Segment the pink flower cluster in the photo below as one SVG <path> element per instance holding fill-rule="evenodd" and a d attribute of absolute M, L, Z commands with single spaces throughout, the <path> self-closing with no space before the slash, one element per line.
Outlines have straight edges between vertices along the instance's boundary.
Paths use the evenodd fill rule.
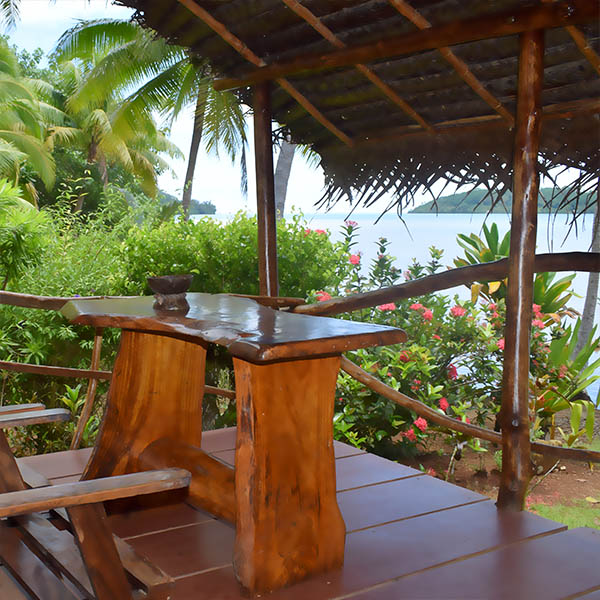
<path fill-rule="evenodd" d="M 460 317 L 465 315 L 467 311 L 466 310 L 466 309 L 461 306 L 457 305 L 454 305 L 450 310 L 451 315 L 455 317 Z"/>
<path fill-rule="evenodd" d="M 448 378 L 452 380 L 456 380 L 458 376 L 457 369 L 453 364 L 450 364 L 447 369 Z"/>
<path fill-rule="evenodd" d="M 321 302 L 329 300 L 332 298 L 330 294 L 324 291 L 317 291 L 316 293 L 316 297 L 317 301 Z"/>
<path fill-rule="evenodd" d="M 354 265 L 358 265 L 360 262 L 360 255 L 358 254 L 350 254 L 349 257 L 349 262 Z"/>
<path fill-rule="evenodd" d="M 391 311 L 396 309 L 396 307 L 395 303 L 387 303 L 385 304 L 384 304 L 377 306 L 378 309 L 382 311 Z"/>
<path fill-rule="evenodd" d="M 428 309 L 421 304 L 419 303 L 414 303 L 408 307 L 412 310 L 419 311 L 423 310 L 422 315 L 422 316 L 425 321 L 432 321 L 433 317 L 433 312 L 429 309 Z"/>
<path fill-rule="evenodd" d="M 445 412 L 446 412 L 449 407 L 449 404 L 446 398 L 445 397 L 441 397 L 438 403 L 441 410 Z"/>
<path fill-rule="evenodd" d="M 500 338 L 497 342 L 497 348 L 501 350 L 504 350 L 505 346 L 505 340 L 504 338 Z"/>
<path fill-rule="evenodd" d="M 353 228 L 358 226 L 358 224 L 356 221 L 348 220 L 346 221 L 345 222 L 346 226 L 350 227 L 354 227 Z"/>

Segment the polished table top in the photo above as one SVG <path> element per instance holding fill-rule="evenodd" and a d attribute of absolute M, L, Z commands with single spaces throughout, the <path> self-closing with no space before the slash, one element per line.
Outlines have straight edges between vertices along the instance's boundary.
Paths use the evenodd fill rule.
<path fill-rule="evenodd" d="M 402 330 L 386 326 L 298 314 L 274 310 L 247 298 L 222 294 L 188 293 L 187 298 L 190 308 L 186 314 L 169 311 L 155 311 L 153 307 L 154 297 L 141 297 L 81 300 L 72 300 L 63 307 L 62 314 L 74 323 L 99 327 L 112 327 L 149 332 L 164 333 L 187 338 L 193 338 L 227 347 L 232 355 L 253 362 L 264 362 L 340 354 L 346 351 L 364 347 L 395 344 L 406 340 L 406 335 Z"/>

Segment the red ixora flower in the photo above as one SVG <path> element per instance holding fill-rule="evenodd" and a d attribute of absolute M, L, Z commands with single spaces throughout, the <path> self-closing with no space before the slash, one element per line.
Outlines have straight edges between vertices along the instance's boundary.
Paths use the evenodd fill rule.
<path fill-rule="evenodd" d="M 426 431 L 428 427 L 428 423 L 427 422 L 423 417 L 418 417 L 414 422 L 414 426 L 421 430 L 422 432 Z"/>
<path fill-rule="evenodd" d="M 458 376 L 457 370 L 455 366 L 452 364 L 450 364 L 447 369 L 448 378 L 452 380 L 455 380 Z"/>
<path fill-rule="evenodd" d="M 433 334 L 432 337 L 437 340 L 441 340 L 442 339 L 439 335 L 435 334 Z"/>
<path fill-rule="evenodd" d="M 307 228 L 306 228 L 304 232 L 305 236 L 308 236 L 312 231 L 311 229 Z"/>
<path fill-rule="evenodd" d="M 317 291 L 316 294 L 316 299 L 320 302 L 331 300 L 331 295 L 328 293 L 324 291 Z"/>
<path fill-rule="evenodd" d="M 433 313 L 431 310 L 427 309 L 423 312 L 423 319 L 427 321 L 431 321 L 433 318 Z"/>
<path fill-rule="evenodd" d="M 402 351 L 399 355 L 399 360 L 406 363 L 411 361 L 411 357 L 409 353 L 405 351 Z"/>
<path fill-rule="evenodd" d="M 359 224 L 356 221 L 348 220 L 346 221 L 345 222 L 346 226 L 351 227 L 355 227 Z"/>
<path fill-rule="evenodd" d="M 458 317 L 463 316 L 467 313 L 466 309 L 458 305 L 454 305 L 450 310 L 451 315 L 455 317 Z"/>
<path fill-rule="evenodd" d="M 532 325 L 537 327 L 541 329 L 543 329 L 545 326 L 544 322 L 540 319 L 535 319 L 532 321 Z"/>
<path fill-rule="evenodd" d="M 435 477 L 437 476 L 437 472 L 431 467 L 427 469 L 426 474 L 430 476 Z"/>
<path fill-rule="evenodd" d="M 497 348 L 501 350 L 504 350 L 505 346 L 505 340 L 504 338 L 500 338 L 497 342 Z"/>
<path fill-rule="evenodd" d="M 414 303 L 408 307 L 412 310 L 419 310 L 424 309 L 424 306 L 422 304 L 418 303 Z"/>
<path fill-rule="evenodd" d="M 360 262 L 360 255 L 356 254 L 353 254 L 349 255 L 349 262 L 354 265 L 358 265 Z"/>
<path fill-rule="evenodd" d="M 449 404 L 446 398 L 445 397 L 441 397 L 438 403 L 441 410 L 445 412 L 449 407 Z"/>
<path fill-rule="evenodd" d="M 497 307 L 496 303 L 490 302 L 488 305 L 488 309 L 492 311 L 496 311 Z"/>
<path fill-rule="evenodd" d="M 405 432 L 404 432 L 403 436 L 407 438 L 409 441 L 414 442 L 416 441 L 416 434 L 412 428 L 410 428 L 410 429 Z"/>
<path fill-rule="evenodd" d="M 541 306 L 537 304 L 533 303 L 532 306 L 533 312 L 536 317 L 540 318 L 542 314 L 541 311 Z"/>
<path fill-rule="evenodd" d="M 378 309 L 382 311 L 391 311 L 396 309 L 396 307 L 395 303 L 387 303 L 385 304 L 384 304 L 377 306 Z"/>
<path fill-rule="evenodd" d="M 315 233 L 322 235 L 327 235 L 327 231 L 322 229 L 317 229 L 316 228 Z"/>

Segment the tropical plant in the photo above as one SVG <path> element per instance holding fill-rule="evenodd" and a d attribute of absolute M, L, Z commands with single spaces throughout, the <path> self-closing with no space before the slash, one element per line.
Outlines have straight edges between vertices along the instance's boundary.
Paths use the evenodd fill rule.
<path fill-rule="evenodd" d="M 11 281 L 15 281 L 25 270 L 40 259 L 40 252 L 49 229 L 49 220 L 47 214 L 38 210 L 30 204 L 23 200 L 20 189 L 12 185 L 6 180 L 0 180 L 0 289 L 5 289 Z"/>
<path fill-rule="evenodd" d="M 496 222 L 489 227 L 484 223 L 482 227 L 483 239 L 474 233 L 469 235 L 458 234 L 457 241 L 464 251 L 465 258 L 457 258 L 453 260 L 456 267 L 486 263 L 502 259 L 508 257 L 510 248 L 510 231 L 506 232 L 501 239 Z M 557 321 L 565 314 L 572 314 L 571 310 L 564 308 L 572 296 L 570 288 L 575 275 L 568 275 L 556 280 L 556 273 L 550 272 L 536 274 L 534 281 L 533 302 L 541 307 L 541 311 L 551 319 Z M 500 281 L 474 283 L 471 287 L 474 302 L 480 294 L 491 300 L 496 300 L 506 298 L 507 290 L 507 279 Z"/>
<path fill-rule="evenodd" d="M 47 137 L 49 128 L 63 122 L 65 115 L 44 100 L 49 87 L 44 82 L 22 77 L 16 56 L 4 38 L 0 38 L 0 176 L 8 178 L 17 184 L 21 183 L 25 193 L 34 201 L 37 197 L 35 189 L 24 169 L 28 168 L 38 175 L 48 188 L 52 185 L 54 178 L 54 164 L 51 153 L 47 145 Z"/>
<path fill-rule="evenodd" d="M 194 170 L 200 145 L 202 139 L 207 150 L 218 153 L 221 148 L 233 160 L 239 150 L 244 150 L 246 140 L 244 115 L 239 102 L 234 94 L 216 92 L 210 84 L 210 71 L 207 64 L 191 57 L 185 49 L 165 42 L 133 23 L 121 20 L 104 19 L 80 23 L 63 34 L 57 44 L 57 56 L 60 61 L 79 60 L 94 64 L 94 68 L 87 71 L 81 83 L 69 98 L 68 105 L 72 111 L 86 111 L 105 99 L 108 89 L 120 93 L 120 105 L 114 116 L 113 128 L 125 132 L 139 132 L 139 124 L 151 119 L 153 112 L 158 111 L 172 123 L 187 106 L 194 106 L 194 125 L 182 201 L 184 216 L 189 215 Z"/>

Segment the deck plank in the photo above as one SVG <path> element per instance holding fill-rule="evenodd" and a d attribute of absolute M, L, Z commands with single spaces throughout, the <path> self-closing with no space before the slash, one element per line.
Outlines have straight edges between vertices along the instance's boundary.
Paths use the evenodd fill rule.
<path fill-rule="evenodd" d="M 474 502 L 490 502 L 489 498 L 460 487 L 442 481 L 427 475 L 420 476 L 354 489 L 344 492 L 338 493 L 338 503 L 346 524 L 347 532 L 409 518 Z"/>
<path fill-rule="evenodd" d="M 515 568 L 509 557 L 515 551 L 529 562 L 529 570 L 543 569 L 534 587 L 512 585 L 513 577 L 496 576 L 505 585 L 504 596 L 491 596 L 475 582 L 473 598 L 555 598 L 565 590 L 549 585 L 551 595 L 546 595 L 546 584 L 541 581 L 567 553 L 569 558 L 566 577 L 578 581 L 567 597 L 600 600 L 600 580 L 596 590 L 593 584 L 596 570 L 590 557 L 600 554 L 600 533 L 588 537 L 581 547 L 562 535 L 565 527 L 529 513 L 500 512 L 486 497 L 425 475 L 414 470 L 335 441 L 338 499 L 347 527 L 345 565 L 341 570 L 324 574 L 270 595 L 271 600 L 322 600 L 338 598 L 416 598 L 413 586 L 395 589 L 409 581 L 424 581 L 424 588 L 425 598 L 448 598 L 447 589 L 452 589 L 452 573 L 480 563 L 492 573 L 494 561 L 505 561 L 509 568 Z M 234 528 L 204 512 L 180 503 L 110 516 L 110 523 L 116 533 L 126 538 L 137 551 L 177 580 L 171 600 L 241 600 L 246 597 L 236 581 L 231 564 L 234 535 Z M 53 480 L 65 480 L 78 476 L 85 466 L 89 450 L 45 457 L 29 457 L 26 464 Z M 202 448 L 223 460 L 234 461 L 235 428 L 204 432 Z M 464 598 L 469 577 L 456 578 L 457 597 Z M 436 588 L 430 580 L 434 574 L 448 578 Z M 538 562 L 534 551 L 543 548 Z"/>
<path fill-rule="evenodd" d="M 387 600 L 391 598 L 409 598 L 416 600 L 462 600 L 466 598 L 484 598 L 488 600 L 529 600 L 536 598 L 547 600 L 560 600 L 571 597 L 581 591 L 600 585 L 600 575 L 596 559 L 600 541 L 600 532 L 589 529 L 573 529 L 548 537 L 528 541 L 471 558 L 459 563 L 443 566 L 427 572 L 404 577 L 393 583 L 351 596 L 357 600 Z"/>
<path fill-rule="evenodd" d="M 16 463 L 27 465 L 48 479 L 79 475 L 82 473 L 92 452 L 92 448 L 86 448 L 82 450 L 57 452 L 49 454 L 18 458 Z"/>
<path fill-rule="evenodd" d="M 398 577 L 502 546 L 535 536 L 545 535 L 565 527 L 534 515 L 511 512 L 499 513 L 491 501 L 456 508 L 348 534 L 346 540 L 345 562 L 342 569 L 324 574 L 269 595 L 270 600 L 325 600 L 353 593 Z M 191 581 L 177 580 L 174 598 L 185 600 L 204 600 L 222 598 L 240 600 L 244 597 L 238 588 L 237 595 L 230 591 L 235 583 L 232 569 L 225 569 L 194 576 Z M 221 589 L 226 590 L 222 595 L 212 596 L 207 590 Z M 196 595 L 186 595 L 183 591 L 196 589 Z"/>

